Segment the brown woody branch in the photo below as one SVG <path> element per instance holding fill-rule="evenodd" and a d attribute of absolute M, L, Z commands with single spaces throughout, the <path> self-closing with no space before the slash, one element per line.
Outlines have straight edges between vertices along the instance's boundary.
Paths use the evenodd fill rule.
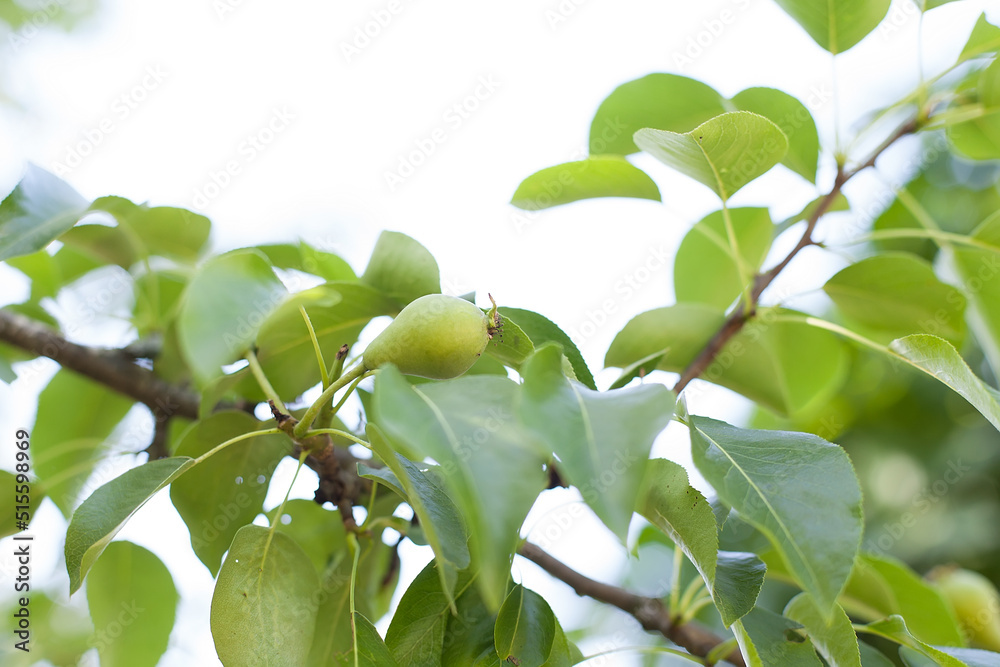
<path fill-rule="evenodd" d="M 656 598 L 641 596 L 621 588 L 596 581 L 574 570 L 531 542 L 525 542 L 518 551 L 520 555 L 533 562 L 554 577 L 569 585 L 576 593 L 613 606 L 633 616 L 645 630 L 659 633 L 695 656 L 704 657 L 724 640 L 712 632 L 693 622 L 681 624 L 676 623 L 662 601 Z M 739 649 L 735 649 L 723 659 L 733 665 L 746 666 Z"/>
<path fill-rule="evenodd" d="M 899 139 L 916 131 L 920 127 L 916 119 L 902 125 L 877 147 L 865 161 L 849 171 L 839 167 L 832 187 L 806 219 L 806 227 L 798 242 L 780 262 L 770 269 L 755 276 L 748 305 L 742 300 L 720 328 L 683 372 L 673 388 L 674 394 L 679 394 L 690 382 L 703 374 L 726 345 L 754 315 L 761 295 L 802 249 L 816 243 L 813 236 L 817 223 L 830 209 L 840 194 L 844 185 L 859 172 L 874 165 L 878 157 Z"/>

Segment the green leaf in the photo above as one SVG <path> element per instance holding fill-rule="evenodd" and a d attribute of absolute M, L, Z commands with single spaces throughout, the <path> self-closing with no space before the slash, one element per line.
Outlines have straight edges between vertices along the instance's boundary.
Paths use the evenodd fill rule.
<path fill-rule="evenodd" d="M 355 627 L 357 646 L 356 666 L 364 665 L 374 667 L 399 667 L 395 660 L 373 624 L 362 614 L 355 612 L 353 616 Z"/>
<path fill-rule="evenodd" d="M 135 278 L 134 289 L 136 301 L 133 317 L 133 323 L 141 337 L 154 332 L 161 332 L 166 329 L 170 321 L 175 318 L 180 301 L 187 283 L 187 276 L 176 271 L 157 271 L 152 273 L 145 273 Z"/>
<path fill-rule="evenodd" d="M 93 648 L 94 629 L 88 610 L 80 605 L 56 602 L 36 588 L 30 591 L 29 613 L 30 617 L 30 651 L 25 652 L 14 648 L 13 644 L 21 640 L 11 633 L 12 640 L 0 649 L 0 657 L 5 667 L 36 667 L 40 664 L 49 664 L 59 666 L 84 664 L 81 657 Z M 19 597 L 6 596 L 0 611 L 4 618 L 13 619 L 13 614 L 20 609 Z M 13 631 L 13 620 L 9 628 Z"/>
<path fill-rule="evenodd" d="M 170 494 L 171 501 L 188 527 L 193 550 L 213 575 L 217 575 L 224 555 L 239 529 L 252 521 L 261 512 L 272 474 L 279 461 L 291 452 L 289 440 L 283 433 L 258 437 L 225 449 L 203 462 L 171 485 Z M 223 442 L 243 434 L 260 429 L 261 423 L 249 414 L 240 411 L 216 412 L 196 423 L 184 433 L 175 451 L 176 455 L 197 458 Z"/>
<path fill-rule="evenodd" d="M 727 387 L 783 415 L 799 414 L 824 401 L 836 391 L 845 377 L 847 360 L 843 344 L 834 334 L 797 322 L 778 319 L 786 310 L 762 310 L 726 344 L 703 375 L 702 379 Z M 613 341 L 605 359 L 605 366 L 627 368 L 643 360 L 650 360 L 661 354 L 657 369 L 682 373 L 726 320 L 723 311 L 706 305 L 685 303 L 645 312 L 632 319 Z"/>
<path fill-rule="evenodd" d="M 955 245 L 948 249 L 949 258 L 970 301 L 969 323 L 996 377 L 1000 377 L 1000 280 L 995 279 L 1000 275 L 1000 253 L 974 247 Z M 994 214 L 985 220 L 970 236 L 974 239 L 1000 247 L 1000 214 Z"/>
<path fill-rule="evenodd" d="M 834 607 L 833 618 L 826 618 L 809 594 L 801 593 L 791 600 L 786 606 L 783 613 L 785 617 L 802 624 L 815 648 L 831 667 L 862 667 L 859 644 L 849 618 L 839 606 Z"/>
<path fill-rule="evenodd" d="M 842 606 L 855 617 L 867 620 L 876 620 L 896 613 L 903 617 L 914 636 L 923 641 L 937 645 L 961 646 L 963 642 L 954 613 L 942 595 L 902 562 L 887 556 L 863 552 L 856 560 L 855 565 L 841 598 Z"/>
<path fill-rule="evenodd" d="M 701 493 L 689 485 L 687 473 L 682 466 L 664 459 L 651 459 L 648 464 L 640 495 L 638 512 L 661 530 L 684 552 L 703 578 L 726 627 L 747 613 L 752 609 L 763 582 L 765 569 L 761 560 L 751 554 L 718 553 L 717 523 L 712 508 Z"/>
<path fill-rule="evenodd" d="M 33 253 L 7 259 L 5 263 L 23 273 L 31 282 L 31 292 L 30 301 L 37 302 L 43 298 L 55 296 L 61 286 L 61 277 L 54 260 L 47 250 L 43 249 Z"/>
<path fill-rule="evenodd" d="M 290 269 L 300 271 L 321 277 L 328 281 L 356 281 L 357 277 L 350 265 L 338 255 L 317 249 L 301 240 L 298 245 L 288 244 L 260 245 L 255 247 L 265 254 L 274 267 L 285 269 Z"/>
<path fill-rule="evenodd" d="M 633 135 L 636 145 L 662 162 L 710 188 L 725 202 L 742 187 L 769 170 L 783 158 L 788 149 L 788 140 L 779 127 L 765 117 L 745 111 L 736 111 L 717 116 L 684 134 L 647 128 L 639 130 Z"/>
<path fill-rule="evenodd" d="M 504 318 L 502 331 L 487 344 L 486 353 L 507 366 L 519 370 L 522 364 L 534 351 L 534 346 L 530 337 L 512 320 Z"/>
<path fill-rule="evenodd" d="M 894 667 L 894 663 L 882 653 L 871 646 L 863 642 L 859 642 L 861 660 L 863 667 Z"/>
<path fill-rule="evenodd" d="M 819 152 L 819 138 L 815 123 L 807 107 L 796 98 L 782 91 L 772 88 L 756 87 L 743 90 L 732 98 L 732 102 L 738 109 L 755 113 L 767 118 L 780 128 L 788 140 L 788 152 L 781 161 L 788 168 L 815 184 Z"/>
<path fill-rule="evenodd" d="M 495 646 L 500 659 L 522 667 L 541 667 L 546 662 L 551 650 L 555 633 L 555 617 L 551 609 L 542 597 L 518 584 L 510 592 L 500 608 L 495 626 L 494 635 Z"/>
<path fill-rule="evenodd" d="M 75 224 L 87 209 L 88 202 L 66 183 L 52 174 L 32 164 L 28 164 L 22 179 L 10 194 L 0 202 L 0 261 L 41 250 Z"/>
<path fill-rule="evenodd" d="M 823 48 L 833 54 L 841 53 L 853 47 L 878 26 L 888 12 L 891 0 L 831 0 L 827 2 L 816 2 L 812 0 L 776 0 L 777 4 L 787 13 Z"/>
<path fill-rule="evenodd" d="M 824 616 L 829 617 L 850 573 L 859 547 L 863 525 L 860 487 L 849 458 L 842 449 L 814 435 L 791 432 L 746 430 L 704 417 L 690 417 L 692 456 L 699 471 L 717 491 L 721 499 L 738 512 L 743 519 L 762 531 L 780 554 L 798 583 L 813 596 Z M 823 522 L 816 522 L 816 508 L 822 508 Z"/>
<path fill-rule="evenodd" d="M 880 636 L 910 648 L 932 659 L 942 667 L 967 667 L 962 661 L 949 655 L 934 647 L 915 638 L 909 631 L 903 618 L 896 614 L 885 619 L 871 623 L 858 629 L 858 631 Z"/>
<path fill-rule="evenodd" d="M 194 461 L 186 457 L 175 457 L 151 461 L 128 471 L 100 487 L 77 508 L 71 519 L 67 530 L 65 546 L 65 561 L 70 580 L 70 594 L 79 589 L 85 576 L 99 556 L 127 521 L 154 495 L 194 465 Z"/>
<path fill-rule="evenodd" d="M 211 629 L 219 659 L 227 666 L 281 666 L 298 667 L 307 661 L 314 632 L 317 608 L 314 596 L 321 583 L 307 556 L 291 538 L 280 532 L 269 535 L 269 529 L 249 524 L 237 533 L 218 577 L 211 604 Z"/>
<path fill-rule="evenodd" d="M 395 368 L 388 366 L 378 372 L 374 388 L 375 422 L 400 452 L 412 459 L 431 457 L 440 464 L 446 488 L 466 518 L 473 562 L 480 570 L 480 585 L 487 603 L 494 609 L 499 607 L 509 574 L 511 554 L 515 551 L 519 528 L 539 493 L 545 488 L 547 477 L 543 470 L 544 455 L 532 437 L 515 419 L 515 402 L 519 386 L 507 378 L 489 375 L 465 376 L 454 380 L 411 386 Z"/>
<path fill-rule="evenodd" d="M 425 295 L 440 292 L 440 276 L 438 266 L 434 258 L 428 250 L 413 238 L 399 232 L 383 231 L 377 241 L 361 281 L 373 287 L 395 301 L 400 308 L 417 298 Z"/>
<path fill-rule="evenodd" d="M 638 129 L 651 128 L 676 132 L 685 132 L 726 111 L 723 97 L 711 87 L 697 80 L 674 74 L 654 73 L 619 86 L 602 102 L 592 122 L 590 133 L 589 150 L 592 155 L 611 154 L 626 155 L 640 150 L 633 141 L 633 135 Z"/>
<path fill-rule="evenodd" d="M 912 0 L 922 12 L 925 12 L 957 0 Z"/>
<path fill-rule="evenodd" d="M 277 530 L 291 537 L 303 550 L 316 568 L 318 575 L 325 572 L 332 554 L 347 549 L 346 533 L 340 513 L 336 510 L 329 510 L 311 500 L 301 499 L 290 499 L 284 505 L 281 517 L 277 516 L 278 506 L 266 514 L 271 524 L 277 523 Z"/>
<path fill-rule="evenodd" d="M 116 231 L 137 250 L 140 256 L 156 255 L 190 263 L 197 259 L 209 238 L 211 224 L 208 218 L 186 209 L 171 207 L 150 207 L 144 204 L 138 205 L 124 198 L 111 196 L 96 199 L 89 210 L 107 212 L 115 218 L 119 226 Z"/>
<path fill-rule="evenodd" d="M 441 656 L 444 645 L 446 629 L 452 617 L 452 605 L 462 600 L 473 586 L 475 577 L 467 571 L 459 572 L 453 589 L 441 589 L 442 576 L 435 561 L 431 561 L 417 576 L 403 595 L 394 614 L 386 635 L 386 642 L 397 662 L 414 667 L 442 667 Z"/>
<path fill-rule="evenodd" d="M 604 392 L 593 391 L 566 378 L 562 371 L 560 349 L 553 343 L 538 349 L 522 368 L 523 391 L 518 413 L 526 426 L 536 433 L 560 459 L 560 468 L 569 482 L 578 488 L 588 504 L 607 526 L 624 542 L 643 478 L 645 467 L 653 442 L 669 421 L 673 410 L 674 396 L 664 386 L 655 384 Z"/>
<path fill-rule="evenodd" d="M 554 342 L 560 344 L 573 369 L 574 374 L 579 381 L 591 389 L 596 389 L 594 378 L 577 346 L 573 343 L 569 336 L 554 323 L 542 315 L 532 311 L 518 308 L 506 307 L 501 307 L 497 310 L 503 317 L 504 327 L 509 322 L 513 321 L 521 331 L 526 334 L 534 346 L 540 346 L 548 342 Z"/>
<path fill-rule="evenodd" d="M 39 395 L 36 424 L 32 434 L 33 470 L 45 492 L 61 510 L 64 516 L 68 517 L 79 500 L 78 496 L 100 457 L 104 443 L 132 406 L 132 400 L 99 384 L 65 369 L 60 369 Z"/>
<path fill-rule="evenodd" d="M 929 263 L 919 257 L 903 253 L 884 253 L 857 262 L 843 269 L 827 281 L 823 288 L 845 316 L 888 341 L 912 333 L 933 333 L 955 343 L 961 342 L 965 334 L 965 314 L 966 299 L 957 289 L 940 281 Z"/>
<path fill-rule="evenodd" d="M 896 356 L 942 382 L 964 398 L 974 407 L 996 428 L 1000 431 L 1000 392 L 986 384 L 973 373 L 956 349 L 948 342 L 938 337 L 925 334 L 915 334 L 893 341 L 889 347 Z"/>
<path fill-rule="evenodd" d="M 1000 28 L 988 22 L 986 14 L 981 13 L 975 24 L 968 40 L 961 52 L 958 59 L 959 64 L 969 59 L 996 52 L 1000 47 Z"/>
<path fill-rule="evenodd" d="M 466 569 L 470 563 L 468 544 L 469 537 L 462 515 L 449 496 L 438 484 L 433 477 L 424 473 L 420 466 L 392 450 L 384 435 L 376 425 L 368 423 L 367 432 L 372 450 L 392 471 L 401 485 L 425 535 L 435 554 L 441 586 L 452 604 L 451 592 L 455 587 L 459 571 Z"/>
<path fill-rule="evenodd" d="M 605 197 L 624 197 L 639 198 L 661 201 L 659 190 L 654 181 L 645 173 L 618 155 L 595 155 L 579 161 L 569 162 L 540 170 L 523 180 L 512 197 L 511 204 L 525 210 L 538 210 L 585 199 Z"/>
<path fill-rule="evenodd" d="M 444 667 L 483 667 L 487 665 L 501 667 L 500 659 L 496 651 L 494 638 L 496 613 L 490 609 L 483 597 L 481 587 L 477 586 L 469 586 L 462 595 L 456 595 L 458 615 L 449 615 L 445 635 L 445 639 L 440 664 Z"/>
<path fill-rule="evenodd" d="M 705 303 L 721 309 L 727 308 L 745 291 L 737 258 L 741 256 L 746 275 L 751 276 L 759 270 L 770 249 L 775 230 L 767 208 L 733 208 L 729 212 L 737 248 L 732 247 L 727 231 L 723 211 L 715 211 L 696 223 L 683 239 L 677 251 L 674 264 L 674 282 L 676 297 L 679 302 Z"/>
<path fill-rule="evenodd" d="M 189 284 L 184 295 L 178 320 L 178 332 L 181 351 L 199 382 L 203 385 L 221 374 L 221 366 L 240 358 L 253 341 L 259 327 L 265 320 L 287 297 L 287 292 L 262 253 L 251 250 L 237 250 L 211 258 L 202 265 Z"/>
<path fill-rule="evenodd" d="M 1000 653 L 979 649 L 943 647 L 934 647 L 937 651 L 960 661 L 965 667 L 1000 667 Z M 900 648 L 900 656 L 908 667 L 920 667 L 937 665 L 942 663 L 922 657 L 923 654 L 905 646 Z"/>
<path fill-rule="evenodd" d="M 101 264 L 114 264 L 127 269 L 139 260 L 140 256 L 138 245 L 134 238 L 117 227 L 100 224 L 79 224 L 68 230 L 59 237 L 60 241 Z"/>
<path fill-rule="evenodd" d="M 179 596 L 169 571 L 155 554 L 130 542 L 115 542 L 110 544 L 91 570 L 87 588 L 87 600 L 93 622 L 97 629 L 96 646 L 102 667 L 155 667 L 166 650 L 170 633 L 173 628 Z"/>
<path fill-rule="evenodd" d="M 735 636 L 750 667 L 769 667 L 779 665 L 783 667 L 823 667 L 817 655 L 809 639 L 801 640 L 793 633 L 800 625 L 788 619 L 756 606 L 752 611 L 734 624 L 733 628 Z"/>
<path fill-rule="evenodd" d="M 38 507 L 44 497 L 44 491 L 33 477 L 29 476 L 28 492 L 24 494 L 17 488 L 21 486 L 16 480 L 16 474 L 0 469 L 0 489 L 5 489 L 8 496 L 5 500 L 3 513 L 0 517 L 0 538 L 16 534 L 21 530 L 16 525 L 15 512 L 26 511 L 17 505 L 18 501 L 15 496 L 21 495 L 28 495 L 30 501 L 27 508 L 29 515 L 29 522 L 34 519 Z M 15 452 L 11 451 L 10 457 L 13 461 Z M 14 445 L 10 444 L 10 449 L 14 450 Z"/>
<path fill-rule="evenodd" d="M 965 92 L 974 98 L 976 109 L 980 114 L 975 118 L 947 125 L 947 136 L 953 148 L 962 155 L 973 160 L 994 160 L 1000 158 L 1000 60 L 995 60 L 978 75 L 977 86 Z"/>

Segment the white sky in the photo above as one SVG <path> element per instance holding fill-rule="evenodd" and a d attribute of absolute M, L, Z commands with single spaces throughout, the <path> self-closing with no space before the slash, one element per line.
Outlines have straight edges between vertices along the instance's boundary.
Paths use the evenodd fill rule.
<path fill-rule="evenodd" d="M 665 201 L 595 200 L 529 215 L 506 204 L 520 181 L 536 170 L 583 156 L 593 111 L 617 85 L 651 72 L 668 71 L 701 78 L 729 97 L 748 86 L 774 86 L 806 100 L 820 100 L 832 90 L 832 60 L 769 0 L 720 0 L 686 3 L 645 0 L 512 0 L 501 5 L 456 1 L 369 0 L 348 3 L 179 0 L 151 3 L 105 0 L 102 12 L 69 37 L 47 31 L 1 47 L 6 87 L 25 108 L 0 107 L 0 191 L 14 186 L 27 160 L 51 170 L 71 165 L 64 177 L 87 198 L 115 193 L 139 201 L 196 208 L 213 218 L 213 248 L 220 249 L 300 238 L 342 255 L 360 271 L 380 229 L 404 231 L 428 247 L 440 263 L 446 293 L 492 292 L 500 303 L 541 311 L 571 333 L 595 330 L 580 346 L 595 371 L 614 335 L 634 314 L 672 302 L 672 267 L 663 264 L 627 299 L 613 288 L 659 254 L 672 255 L 689 225 L 718 206 L 710 192 L 640 155 L 635 161 L 658 181 Z M 842 135 L 849 136 L 859 116 L 906 93 L 917 82 L 917 14 L 909 0 L 894 2 L 889 26 L 836 60 Z M 161 493 L 120 535 L 154 550 L 169 565 L 185 597 L 164 665 L 214 664 L 207 614 L 213 580 L 188 547 L 188 533 Z M 551 551 L 593 576 L 613 580 L 625 554 L 597 522 L 576 518 Z M 923 31 L 925 69 L 932 73 L 953 62 L 978 14 L 991 3 L 967 0 L 932 11 Z M 800 209 L 818 191 L 780 166 L 738 194 L 732 205 L 771 205 L 776 219 Z M 41 540 L 34 575 L 65 597 L 65 574 L 59 561 L 65 525 L 48 503 L 34 525 Z M 519 559 L 514 574 L 549 598 L 567 630 L 586 623 L 585 609 L 566 588 Z M 52 369 L 0 390 L 0 434 L 32 422 L 35 394 Z M 804 292 L 820 285 L 843 261 L 816 251 L 803 254 L 808 267 L 785 282 Z M 390 189 L 385 177 L 440 128 L 445 138 L 400 185 Z M 703 414 L 737 418 L 743 405 L 724 392 L 699 392 L 690 408 Z M 569 495 L 550 494 L 525 523 L 539 534 L 565 510 Z M 826 145 L 832 144 L 835 103 L 826 99 L 812 107 Z M 685 461 L 686 445 L 669 433 L 656 445 L 658 454 Z M 418 549 L 404 552 L 404 580 L 412 578 L 428 556 Z M 15 301 L 24 284 L 3 268 L 3 302 Z M 384 23 L 366 43 L 354 39 L 379 15 Z M 879 187 L 871 177 L 853 188 L 860 199 Z M 313 481 L 307 477 L 296 486 L 302 497 L 311 497 Z M 98 338 L 127 333 L 105 321 Z M 617 642 L 642 641 L 631 631 Z M 613 313 L 601 310 L 608 298 L 614 299 Z M 214 192 L 212 176 L 228 185 Z M 230 162 L 238 173 L 220 176 Z M 283 465 L 275 489 L 289 471 Z M 607 385 L 614 371 L 598 376 Z"/>

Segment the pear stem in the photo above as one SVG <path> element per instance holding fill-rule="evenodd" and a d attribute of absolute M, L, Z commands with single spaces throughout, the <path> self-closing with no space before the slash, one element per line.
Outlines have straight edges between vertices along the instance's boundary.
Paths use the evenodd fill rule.
<path fill-rule="evenodd" d="M 360 379 L 367 373 L 371 372 L 362 361 L 331 383 L 304 413 L 300 421 L 293 430 L 293 435 L 297 438 L 301 438 L 309 429 L 311 425 L 325 404 L 331 401 L 336 392 L 355 381 Z"/>

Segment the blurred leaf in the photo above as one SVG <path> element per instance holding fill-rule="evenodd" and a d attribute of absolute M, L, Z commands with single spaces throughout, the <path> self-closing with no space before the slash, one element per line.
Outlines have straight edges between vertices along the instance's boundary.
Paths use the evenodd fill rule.
<path fill-rule="evenodd" d="M 831 616 L 837 598 L 846 583 L 859 547 L 863 525 L 860 487 L 849 459 L 842 449 L 813 435 L 803 433 L 738 429 L 725 423 L 701 417 L 690 417 L 692 456 L 697 468 L 725 502 L 766 535 L 804 590 L 814 597 L 824 617 Z M 823 522 L 816 522 L 815 508 L 823 508 Z"/>
<path fill-rule="evenodd" d="M 63 243 L 101 264 L 115 264 L 127 270 L 141 258 L 141 252 L 136 239 L 117 227 L 100 224 L 81 224 L 73 227 L 60 236 L 59 240 Z"/>
<path fill-rule="evenodd" d="M 194 465 L 194 461 L 186 456 L 155 460 L 129 470 L 99 488 L 76 509 L 67 528 L 65 547 L 65 561 L 70 580 L 70 594 L 78 590 L 91 567 L 126 522 L 154 495 Z"/>
<path fill-rule="evenodd" d="M 968 40 L 960 53 L 958 61 L 960 63 L 969 59 L 994 52 L 1000 49 L 1000 28 L 988 22 L 985 13 L 981 13 L 975 24 Z"/>
<path fill-rule="evenodd" d="M 144 273 L 137 277 L 134 284 L 134 290 L 136 302 L 133 317 L 133 323 L 141 337 L 153 332 L 162 332 L 170 321 L 175 318 L 187 281 L 187 276 L 176 271 L 158 271 L 151 273 Z"/>
<path fill-rule="evenodd" d="M 589 148 L 591 155 L 611 154 L 625 155 L 639 151 L 633 140 L 633 135 L 638 129 L 649 128 L 674 132 L 685 132 L 726 111 L 723 97 L 711 87 L 697 80 L 674 74 L 654 73 L 618 86 L 601 104 L 592 122 L 590 133 Z"/>
<path fill-rule="evenodd" d="M 420 296 L 440 292 L 440 276 L 437 263 L 429 251 L 417 241 L 402 233 L 390 231 L 383 231 L 377 241 L 361 281 L 373 287 L 397 302 L 397 305 L 401 308 Z"/>
<path fill-rule="evenodd" d="M 192 548 L 214 577 L 218 574 L 222 559 L 238 530 L 251 522 L 261 512 L 272 475 L 279 461 L 291 451 L 289 440 L 283 433 L 254 438 L 227 448 L 201 463 L 171 485 L 169 497 L 189 530 Z M 195 459 L 231 438 L 262 428 L 261 423 L 251 415 L 240 411 L 215 412 L 187 430 L 177 446 L 176 455 Z"/>
<path fill-rule="evenodd" d="M 61 510 L 64 516 L 69 517 L 78 499 L 78 495 L 101 456 L 104 443 L 132 406 L 133 400 L 66 369 L 60 369 L 39 395 L 36 423 L 32 433 L 33 470 L 45 492 Z"/>
<path fill-rule="evenodd" d="M 947 136 L 953 148 L 959 153 L 973 160 L 989 160 L 1000 159 L 1000 60 L 995 59 L 992 63 L 979 73 L 976 87 L 969 91 L 974 97 L 981 115 L 972 119 L 948 125 Z"/>
<path fill-rule="evenodd" d="M 949 249 L 950 259 L 970 300 L 971 312 L 969 317 L 970 325 L 996 377 L 1000 377 L 1000 279 L 1000 253 L 974 247 L 956 245 Z M 973 239 L 1000 247 L 1000 213 L 988 217 L 971 235 Z"/>
<path fill-rule="evenodd" d="M 725 202 L 743 186 L 765 173 L 781 160 L 788 150 L 788 141 L 779 127 L 763 116 L 744 111 L 737 111 L 720 115 L 683 134 L 652 129 L 640 129 L 634 136 L 636 145 L 663 163 L 710 188 Z"/>
<path fill-rule="evenodd" d="M 737 249 L 749 276 L 759 270 L 770 248 L 775 229 L 767 208 L 733 208 L 729 212 L 737 248 L 732 247 L 727 231 L 723 211 L 713 212 L 694 225 L 681 242 L 676 254 L 674 265 L 674 288 L 678 302 L 692 302 L 709 304 L 725 310 L 744 292 L 744 286 L 737 261 Z"/>
<path fill-rule="evenodd" d="M 313 596 L 321 584 L 307 556 L 291 538 L 279 531 L 270 536 L 268 528 L 248 524 L 237 533 L 217 579 L 211 606 L 211 630 L 219 657 L 225 667 L 276 666 L 298 667 L 305 664 L 314 633 L 317 608 Z"/>
<path fill-rule="evenodd" d="M 595 155 L 579 161 L 565 163 L 540 170 L 523 180 L 512 197 L 511 204 L 525 210 L 537 210 L 585 199 L 605 197 L 624 197 L 639 198 L 661 201 L 660 193 L 655 183 L 646 173 L 634 166 L 622 157 L 615 155 Z"/>
<path fill-rule="evenodd" d="M 763 581 L 765 568 L 760 560 L 750 554 L 725 554 L 725 576 L 721 576 L 718 549 L 717 524 L 712 508 L 701 493 L 689 485 L 687 473 L 682 466 L 664 459 L 651 459 L 648 463 L 638 506 L 639 513 L 666 534 L 687 556 L 703 578 L 726 627 L 750 611 L 753 607 Z"/>
<path fill-rule="evenodd" d="M 303 241 L 298 244 L 280 244 L 256 246 L 257 249 L 264 253 L 275 267 L 296 270 L 321 277 L 328 281 L 356 281 L 357 277 L 350 265 L 338 255 L 315 248 Z"/>
<path fill-rule="evenodd" d="M 357 646 L 356 666 L 364 665 L 374 667 L 398 667 L 397 663 L 383 641 L 377 630 L 367 618 L 356 611 L 353 616 L 355 627 Z"/>
<path fill-rule="evenodd" d="M 834 607 L 833 618 L 826 618 L 809 594 L 801 593 L 792 599 L 785 607 L 783 615 L 788 618 L 803 625 L 818 653 L 833 667 L 862 667 L 859 644 L 849 618 L 839 606 Z"/>
<path fill-rule="evenodd" d="M 89 210 L 106 212 L 115 218 L 119 226 L 116 231 L 124 237 L 124 242 L 131 244 L 140 257 L 157 255 L 189 263 L 197 259 L 209 238 L 211 224 L 208 218 L 186 209 L 171 207 L 150 207 L 144 204 L 138 205 L 122 197 L 108 196 L 95 200 Z"/>
<path fill-rule="evenodd" d="M 494 639 L 497 652 L 501 660 L 523 667 L 542 667 L 551 652 L 555 631 L 555 617 L 550 607 L 541 596 L 517 584 L 513 588 L 500 608 L 494 629 Z"/>
<path fill-rule="evenodd" d="M 168 646 L 168 640 L 174 625 L 179 596 L 169 571 L 156 555 L 142 547 L 128 542 L 114 542 L 107 547 L 90 572 L 87 589 L 87 600 L 96 632 L 96 645 L 102 667 L 155 667 Z"/>
<path fill-rule="evenodd" d="M 748 667 L 770 667 L 778 665 L 785 667 L 823 667 L 810 641 L 796 636 L 794 630 L 800 628 L 799 624 L 765 609 L 755 607 L 752 611 L 734 624 L 733 629 L 744 655 L 748 660 Z"/>
<path fill-rule="evenodd" d="M 411 459 L 430 457 L 440 464 L 446 487 L 466 518 L 474 564 L 481 569 L 480 584 L 488 604 L 494 609 L 499 607 L 509 574 L 511 554 L 515 551 L 519 528 L 538 495 L 545 487 L 547 478 L 543 470 L 543 456 L 531 436 L 515 419 L 514 408 L 519 386 L 507 378 L 487 375 L 461 377 L 454 380 L 411 386 L 395 368 L 388 366 L 379 371 L 375 383 L 374 399 L 378 425 L 396 446 Z"/>
<path fill-rule="evenodd" d="M 509 320 L 515 322 L 518 328 L 529 337 L 533 345 L 537 347 L 549 342 L 554 342 L 561 345 L 564 354 L 571 364 L 574 374 L 579 381 L 591 389 L 596 389 L 593 377 L 580 351 L 567 334 L 560 329 L 556 324 L 544 316 L 532 311 L 518 308 L 506 307 L 499 307 L 498 311 L 504 319 L 504 327 Z"/>
<path fill-rule="evenodd" d="M 762 87 L 744 89 L 732 98 L 732 102 L 738 109 L 758 114 L 770 120 L 782 130 L 788 140 L 789 151 L 780 162 L 793 171 L 815 184 L 820 144 L 815 123 L 807 107 L 797 98 L 777 89 Z"/>
<path fill-rule="evenodd" d="M 881 335 L 887 341 L 912 333 L 931 332 L 955 343 L 961 342 L 965 334 L 965 298 L 957 289 L 940 281 L 929 263 L 915 256 L 902 253 L 883 253 L 859 261 L 843 269 L 827 281 L 823 288 L 838 307 L 849 319 Z"/>
<path fill-rule="evenodd" d="M 441 577 L 441 586 L 452 604 L 451 592 L 455 587 L 459 571 L 466 569 L 470 563 L 468 544 L 469 536 L 461 513 L 447 494 L 430 475 L 425 475 L 420 466 L 392 450 L 385 437 L 376 425 L 368 423 L 367 430 L 372 450 L 395 475 L 407 495 L 407 500 L 419 520 L 420 525 L 435 554 L 438 572 Z"/>
<path fill-rule="evenodd" d="M 885 619 L 871 623 L 857 630 L 861 632 L 877 635 L 893 641 L 902 645 L 907 646 L 932 659 L 942 667 L 966 667 L 962 661 L 952 657 L 940 650 L 915 638 L 908 629 L 905 622 L 901 616 L 894 615 Z"/>
<path fill-rule="evenodd" d="M 876 28 L 888 12 L 891 0 L 836 0 L 820 3 L 809 0 L 776 0 L 777 4 L 787 13 L 823 48 L 833 54 L 841 53 L 850 49 Z"/>
<path fill-rule="evenodd" d="M 863 642 L 859 642 L 861 660 L 863 667 L 894 667 L 895 663 L 883 654 L 871 646 Z"/>
<path fill-rule="evenodd" d="M 181 350 L 201 386 L 222 374 L 221 366 L 240 358 L 253 341 L 260 326 L 266 319 L 287 297 L 287 292 L 262 253 L 251 250 L 237 250 L 210 258 L 199 269 L 190 282 L 184 294 L 178 319 L 178 331 Z"/>
<path fill-rule="evenodd" d="M 445 639 L 440 663 L 444 667 L 484 667 L 488 665 L 500 667 L 501 663 L 496 651 L 494 638 L 496 614 L 492 612 L 483 598 L 481 586 L 468 585 L 460 596 L 456 588 L 456 598 L 458 613 L 448 615 L 446 628 L 444 634 Z M 435 662 L 426 664 L 440 664 Z"/>
<path fill-rule="evenodd" d="M 276 516 L 277 506 L 266 514 L 271 524 L 277 523 L 277 530 L 289 536 L 300 546 L 316 567 L 317 573 L 321 575 L 325 572 L 332 554 L 347 548 L 346 535 L 342 517 L 338 510 L 329 510 L 311 500 L 292 498 L 284 504 L 281 517 Z"/>
<path fill-rule="evenodd" d="M 7 259 L 5 263 L 23 273 L 31 282 L 30 301 L 37 302 L 43 298 L 55 296 L 61 286 L 61 282 L 59 272 L 53 258 L 46 250 L 42 249 L 33 253 Z"/>
<path fill-rule="evenodd" d="M 11 193 L 0 202 L 0 261 L 41 250 L 67 230 L 74 226 L 87 209 L 88 202 L 66 183 L 51 173 L 29 163 L 21 180 Z"/>
<path fill-rule="evenodd" d="M 59 667 L 80 665 L 82 656 L 93 647 L 94 629 L 86 607 L 81 608 L 77 605 L 55 602 L 42 591 L 36 588 L 31 590 L 28 610 L 30 626 L 27 652 L 14 647 L 23 639 L 14 632 L 14 620 L 9 624 L 9 639 L 0 648 L 0 660 L 5 667 L 36 667 L 40 664 L 51 664 Z M 19 598 L 6 597 L 0 611 L 5 619 L 15 619 L 14 614 L 20 612 Z"/>
<path fill-rule="evenodd" d="M 967 667 L 1000 667 L 1000 653 L 977 649 L 942 647 L 934 647 L 937 651 L 950 657 L 958 660 Z M 927 665 L 931 667 L 944 663 L 924 657 L 927 653 L 919 652 L 904 645 L 899 652 L 901 658 L 907 667 L 923 667 Z"/>
<path fill-rule="evenodd" d="M 636 503 L 650 450 L 656 437 L 668 423 L 673 410 L 674 396 L 664 386 L 655 384 L 604 392 L 594 391 L 568 380 L 561 371 L 561 352 L 557 346 L 548 344 L 537 350 L 524 365 L 521 372 L 524 382 L 519 414 L 525 425 L 537 434 L 560 459 L 560 469 L 571 484 L 578 488 L 587 503 L 608 527 L 624 543 Z"/>

